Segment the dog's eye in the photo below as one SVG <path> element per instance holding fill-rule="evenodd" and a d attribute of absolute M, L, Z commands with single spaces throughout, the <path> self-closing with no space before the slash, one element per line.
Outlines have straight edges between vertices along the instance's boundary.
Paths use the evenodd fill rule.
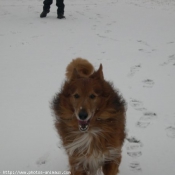
<path fill-rule="evenodd" d="M 92 93 L 89 97 L 92 99 L 94 99 L 96 96 L 93 94 Z"/>
<path fill-rule="evenodd" d="M 77 93 L 76 95 L 75 93 L 74 98 L 78 99 L 80 97 Z"/>

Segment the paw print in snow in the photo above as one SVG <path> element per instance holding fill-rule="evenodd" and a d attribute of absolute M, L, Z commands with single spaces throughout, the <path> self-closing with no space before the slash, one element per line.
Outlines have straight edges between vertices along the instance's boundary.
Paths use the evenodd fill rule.
<path fill-rule="evenodd" d="M 131 99 L 129 103 L 132 107 L 136 110 L 142 111 L 146 109 L 143 107 L 143 103 L 140 101 L 135 99 Z"/>
<path fill-rule="evenodd" d="M 132 77 L 135 73 L 139 71 L 141 67 L 140 63 L 139 65 L 134 65 L 136 66 L 131 67 L 130 72 L 128 75 L 130 77 Z"/>
<path fill-rule="evenodd" d="M 127 155 L 133 158 L 136 158 L 141 156 L 142 155 L 142 151 L 141 150 L 142 146 L 143 146 L 141 142 L 133 137 L 129 138 L 127 138 L 128 142 L 126 145 L 127 153 Z"/>
<path fill-rule="evenodd" d="M 166 135 L 171 138 L 175 138 L 175 127 L 171 126 L 169 127 L 167 127 L 166 130 Z"/>
<path fill-rule="evenodd" d="M 156 113 L 152 112 L 145 112 L 144 114 L 139 120 L 136 124 L 137 127 L 142 128 L 147 128 L 153 121 L 153 119 L 154 121 L 157 117 Z"/>
<path fill-rule="evenodd" d="M 154 84 L 154 81 L 149 79 L 147 79 L 143 81 L 143 87 L 150 88 L 152 88 Z"/>
<path fill-rule="evenodd" d="M 139 162 L 134 162 L 130 163 L 130 170 L 134 172 L 138 172 L 142 171 L 141 167 Z"/>

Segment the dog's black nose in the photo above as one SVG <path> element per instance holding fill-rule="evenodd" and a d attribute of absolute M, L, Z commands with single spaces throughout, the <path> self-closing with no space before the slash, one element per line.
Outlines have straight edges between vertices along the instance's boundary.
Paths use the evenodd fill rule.
<path fill-rule="evenodd" d="M 88 116 L 88 114 L 85 110 L 81 110 L 78 115 L 81 120 L 85 120 Z"/>

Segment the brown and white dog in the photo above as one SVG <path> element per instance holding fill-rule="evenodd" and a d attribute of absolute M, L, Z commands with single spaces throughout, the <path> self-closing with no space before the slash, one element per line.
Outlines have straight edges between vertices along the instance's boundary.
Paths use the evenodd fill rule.
<path fill-rule="evenodd" d="M 103 79 L 102 64 L 97 71 L 94 71 L 94 67 L 86 60 L 81 58 L 77 58 L 70 63 L 67 67 L 66 74 L 67 79 L 63 85 L 60 92 L 53 98 L 52 106 L 55 116 L 55 125 L 69 158 L 70 170 L 72 175 L 96 175 L 102 171 L 105 175 L 115 175 L 119 172 L 118 168 L 121 161 L 121 151 L 125 136 L 125 103 L 123 98 L 119 95 L 118 91 L 113 88 L 112 84 Z"/>

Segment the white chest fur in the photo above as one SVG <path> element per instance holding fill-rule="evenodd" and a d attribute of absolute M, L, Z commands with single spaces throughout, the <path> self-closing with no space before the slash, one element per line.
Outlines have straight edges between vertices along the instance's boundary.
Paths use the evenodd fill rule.
<path fill-rule="evenodd" d="M 86 170 L 90 171 L 90 173 L 91 175 L 95 175 L 101 170 L 101 166 L 103 165 L 105 161 L 113 161 L 117 163 L 116 160 L 119 156 L 120 158 L 120 149 L 116 148 L 109 147 L 106 152 L 101 152 L 101 150 L 97 150 L 93 149 L 93 145 L 96 144 L 95 139 L 96 141 L 96 137 L 100 137 L 101 133 L 100 130 L 92 130 L 92 131 L 85 133 L 81 134 L 81 135 L 78 133 L 72 133 L 78 136 L 69 144 L 65 146 L 67 152 L 69 156 L 73 156 L 74 153 L 77 152 L 75 153 L 79 156 L 75 157 L 76 161 L 75 167 L 80 167 Z M 90 155 L 90 150 L 92 150 Z M 100 147 L 100 146 L 101 145 L 97 146 Z"/>

